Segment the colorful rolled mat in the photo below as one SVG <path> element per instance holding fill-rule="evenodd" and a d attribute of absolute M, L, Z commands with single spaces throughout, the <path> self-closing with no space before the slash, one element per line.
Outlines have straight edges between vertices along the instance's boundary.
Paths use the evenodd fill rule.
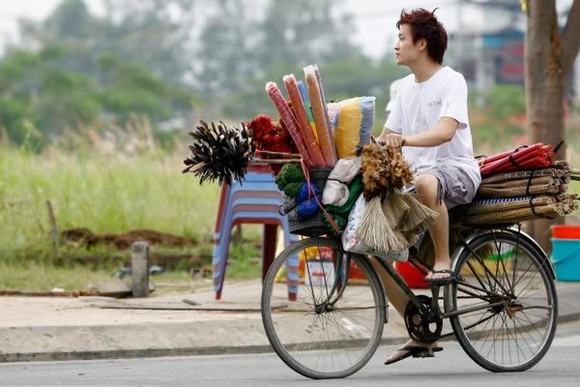
<path fill-rule="evenodd" d="M 295 117 L 288 106 L 280 90 L 275 82 L 268 82 L 265 88 L 268 95 L 272 101 L 280 116 L 281 120 L 282 120 L 295 143 L 297 148 L 307 167 L 313 166 L 314 164 L 307 147 L 303 140 L 302 136 L 299 132 Z"/>
<path fill-rule="evenodd" d="M 337 155 L 339 159 L 350 157 L 355 155 L 358 147 L 370 143 L 375 113 L 375 97 L 357 97 L 340 101 L 336 103 L 330 103 L 328 109 L 335 112 L 331 116 L 331 124 L 334 128 L 334 139 L 336 146 Z"/>
<path fill-rule="evenodd" d="M 311 128 L 308 119 L 306 111 L 295 76 L 291 74 L 283 76 L 283 80 L 291 102 L 291 108 L 297 121 L 299 133 L 300 133 L 306 146 L 314 166 L 325 166 L 325 160 Z"/>
<path fill-rule="evenodd" d="M 310 99 L 312 111 L 314 118 L 318 140 L 325 162 L 326 166 L 331 167 L 336 163 L 337 159 L 334 147 L 334 143 L 330 135 L 328 124 L 327 112 L 317 76 L 315 66 L 308 66 L 304 68 L 304 73 Z"/>

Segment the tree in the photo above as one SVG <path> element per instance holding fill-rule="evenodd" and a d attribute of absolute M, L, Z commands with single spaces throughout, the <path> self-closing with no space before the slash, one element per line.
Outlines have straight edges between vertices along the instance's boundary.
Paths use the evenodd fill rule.
<path fill-rule="evenodd" d="M 46 29 L 52 35 L 61 38 L 69 38 L 86 39 L 90 34 L 90 26 L 92 22 L 92 18 L 86 4 L 81 0 L 64 0 L 55 10 L 44 23 Z"/>
<path fill-rule="evenodd" d="M 269 107 L 264 88 L 266 82 L 272 80 L 279 82 L 284 74 L 293 73 L 300 77 L 304 66 L 313 62 L 322 66 L 324 80 L 330 91 L 336 90 L 331 79 L 342 85 L 360 90 L 370 84 L 368 68 L 373 66 L 372 61 L 349 41 L 352 34 L 351 17 L 343 13 L 342 0 L 298 1 L 264 0 L 261 13 L 251 9 L 256 0 L 217 0 L 204 9 L 206 16 L 200 37 L 199 49 L 195 55 L 198 65 L 196 79 L 207 103 L 205 116 L 225 114 L 231 117 L 246 118 Z M 341 92 L 349 96 L 349 90 L 342 88 Z M 349 74 L 338 74 L 343 70 L 347 70 Z"/>
<path fill-rule="evenodd" d="M 105 0 L 105 17 L 101 20 L 100 35 L 96 41 L 98 52 L 114 52 L 121 58 L 128 62 L 141 64 L 165 80 L 175 84 L 185 84 L 191 75 L 192 47 L 194 40 L 191 36 L 197 10 L 198 0 Z"/>
<path fill-rule="evenodd" d="M 9 141 L 19 145 L 26 143 L 38 148 L 55 138 L 63 135 L 68 128 L 72 130 L 89 126 L 93 129 L 98 129 L 105 120 L 108 125 L 112 122 L 123 125 L 132 114 L 144 115 L 155 122 L 172 118 L 181 113 L 190 111 L 193 103 L 189 90 L 168 83 L 140 64 L 126 63 L 114 54 L 103 55 L 96 65 L 100 77 L 72 70 L 61 64 L 73 61 L 77 53 L 58 46 L 49 46 L 37 52 L 10 49 L 0 61 L 0 131 L 7 136 Z"/>
<path fill-rule="evenodd" d="M 564 30 L 560 33 L 556 8 L 556 0 L 525 0 L 523 4 L 528 16 L 525 46 L 526 74 L 526 91 L 528 122 L 528 131 L 533 142 L 541 142 L 555 145 L 564 139 L 564 93 L 565 81 L 572 70 L 573 64 L 578 54 L 580 43 L 580 0 L 574 0 Z M 536 220 L 532 226 L 532 233 L 534 237 L 546 251 L 550 251 L 550 225 L 555 222 L 547 220 Z M 560 159 L 564 157 L 566 147 L 562 147 L 558 153 Z"/>
<path fill-rule="evenodd" d="M 196 75 L 197 81 L 202 91 L 206 97 L 222 98 L 233 92 L 238 92 L 248 86 L 248 81 L 256 77 L 257 65 L 255 51 L 257 46 L 255 42 L 258 32 L 251 14 L 248 0 L 218 0 L 205 10 L 207 14 L 204 25 L 200 34 L 200 44 L 195 56 L 197 64 Z"/>
<path fill-rule="evenodd" d="M 314 2 L 307 0 L 296 0 L 291 2 L 280 0 L 270 0 L 266 7 L 265 15 L 260 25 L 261 33 L 258 55 L 262 64 L 268 65 L 278 63 L 286 63 L 300 65 L 325 62 L 331 59 L 348 57 L 353 48 L 349 38 L 352 33 L 352 21 L 350 15 L 341 13 L 343 0 L 319 0 Z"/>
<path fill-rule="evenodd" d="M 65 47 L 70 53 L 76 53 L 66 65 L 70 69 L 92 75 L 96 72 L 99 58 L 106 53 L 113 53 L 128 63 L 139 63 L 166 81 L 183 85 L 191 72 L 191 56 L 190 45 L 193 41 L 191 34 L 197 0 L 104 0 L 105 14 L 101 17 L 90 14 L 84 0 L 63 0 L 46 20 L 39 22 L 28 20 L 20 20 L 20 32 L 22 36 L 22 45 L 34 49 L 57 45 Z"/>

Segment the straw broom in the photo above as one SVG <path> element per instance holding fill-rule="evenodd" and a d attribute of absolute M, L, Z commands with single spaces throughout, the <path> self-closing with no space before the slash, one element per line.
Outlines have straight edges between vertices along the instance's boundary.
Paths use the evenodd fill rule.
<path fill-rule="evenodd" d="M 439 213 L 424 205 L 420 202 L 411 194 L 407 194 L 402 197 L 410 209 L 400 223 L 399 228 L 401 231 L 407 234 L 420 234 L 425 231 L 433 224 Z"/>
<path fill-rule="evenodd" d="M 401 240 L 401 238 L 391 226 L 383 210 L 380 196 L 376 196 L 368 202 L 361 220 L 357 233 L 358 237 L 368 246 L 372 249 L 385 252 L 398 252 L 406 248 L 406 241 Z"/>

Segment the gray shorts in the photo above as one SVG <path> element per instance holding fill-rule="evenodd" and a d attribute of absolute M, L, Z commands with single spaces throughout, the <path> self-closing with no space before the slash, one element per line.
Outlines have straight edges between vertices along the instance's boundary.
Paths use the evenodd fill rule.
<path fill-rule="evenodd" d="M 431 169 L 419 172 L 416 176 L 425 175 L 430 175 L 435 176 L 438 180 L 438 202 L 444 201 L 448 209 L 461 205 L 470 203 L 473 199 L 477 191 L 478 187 L 461 167 L 457 166 L 444 164 L 435 166 Z"/>

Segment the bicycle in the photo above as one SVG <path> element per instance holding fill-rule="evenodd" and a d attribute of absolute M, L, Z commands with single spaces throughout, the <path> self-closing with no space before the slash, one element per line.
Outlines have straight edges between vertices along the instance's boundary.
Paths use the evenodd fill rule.
<path fill-rule="evenodd" d="M 553 269 L 541 247 L 518 226 L 510 225 L 473 228 L 458 224 L 450 231 L 459 237 L 459 243 L 452 256 L 452 268 L 459 281 L 443 287 L 443 296 L 439 287 L 431 287 L 431 297 L 415 294 L 389 263 L 376 259 L 409 298 L 404 318 L 409 335 L 414 339 L 430 342 L 453 335 L 470 358 L 483 368 L 495 372 L 525 371 L 539 362 L 549 349 L 556 331 L 558 308 Z M 345 252 L 338 237 L 313 237 L 293 243 L 274 260 L 264 280 L 261 298 L 262 321 L 268 338 L 274 350 L 285 364 L 300 374 L 313 379 L 344 378 L 360 370 L 371 358 L 381 342 L 387 314 L 387 304 L 382 282 L 366 256 Z M 443 319 L 450 319 L 452 333 L 442 335 Z M 426 269 L 416 256 L 409 260 L 419 267 Z M 300 254 L 304 255 L 301 266 Z"/>

